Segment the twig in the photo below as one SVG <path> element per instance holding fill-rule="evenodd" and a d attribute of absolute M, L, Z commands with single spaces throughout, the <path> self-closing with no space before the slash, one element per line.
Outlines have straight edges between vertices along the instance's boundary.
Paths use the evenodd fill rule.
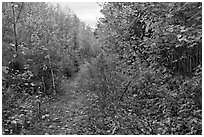
<path fill-rule="evenodd" d="M 116 134 L 115 133 L 116 128 L 117 130 L 117 126 L 115 126 L 112 132 L 112 135 Z"/>

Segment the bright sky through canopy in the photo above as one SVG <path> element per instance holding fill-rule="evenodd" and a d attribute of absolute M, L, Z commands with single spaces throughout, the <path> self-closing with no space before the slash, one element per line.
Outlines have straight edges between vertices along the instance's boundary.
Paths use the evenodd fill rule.
<path fill-rule="evenodd" d="M 79 18 L 80 20 L 84 22 L 91 27 L 94 28 L 96 24 L 98 19 L 103 16 L 102 15 L 100 12 L 101 7 L 95 2 L 60 2 L 62 3 L 58 3 L 63 7 L 67 7 L 68 6 L 72 11 L 76 13 L 76 14 Z"/>

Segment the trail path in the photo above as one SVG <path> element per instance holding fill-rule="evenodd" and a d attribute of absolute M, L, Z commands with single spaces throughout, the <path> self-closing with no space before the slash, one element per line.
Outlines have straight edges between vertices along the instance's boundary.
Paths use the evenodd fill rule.
<path fill-rule="evenodd" d="M 45 109 L 48 113 L 49 117 L 43 120 L 42 121 L 43 133 L 41 134 L 61 135 L 70 134 L 75 134 L 74 127 L 78 122 L 79 124 L 82 119 L 86 118 L 86 116 L 84 112 L 86 108 L 86 104 L 83 102 L 87 99 L 88 95 L 84 94 L 77 93 L 77 77 L 75 77 L 75 79 L 67 81 L 64 83 L 67 85 L 66 90 L 66 92 L 62 95 L 58 97 L 58 99 L 52 102 L 49 102 L 43 105 L 43 109 Z"/>

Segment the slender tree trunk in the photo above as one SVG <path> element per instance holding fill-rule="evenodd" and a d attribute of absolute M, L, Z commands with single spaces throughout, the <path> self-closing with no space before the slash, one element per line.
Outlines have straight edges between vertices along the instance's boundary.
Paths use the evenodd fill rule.
<path fill-rule="evenodd" d="M 17 22 L 15 18 L 15 12 L 14 5 L 12 5 L 13 19 L 13 28 L 14 36 L 15 46 L 15 50 L 17 54 L 18 48 L 17 38 L 16 29 L 16 24 Z"/>
<path fill-rule="evenodd" d="M 45 84 L 44 77 L 42 75 L 42 80 L 44 92 L 44 94 L 46 89 Z"/>
<path fill-rule="evenodd" d="M 18 44 L 17 39 L 16 28 L 16 24 L 13 24 L 14 33 L 15 43 L 15 50 L 17 53 L 18 49 Z"/>
<path fill-rule="evenodd" d="M 48 58 L 51 71 L 52 79 L 53 88 L 54 92 L 53 90 L 54 94 L 55 96 L 56 94 L 56 88 L 55 84 L 54 75 L 53 71 L 51 67 L 51 62 L 49 54 L 48 53 Z"/>
<path fill-rule="evenodd" d="M 192 67 L 191 57 L 189 53 L 189 70 L 191 74 L 192 68 L 191 65 Z"/>
<path fill-rule="evenodd" d="M 12 6 L 13 20 L 13 27 L 14 35 L 15 49 L 17 55 L 18 48 L 17 33 L 16 26 L 17 28 L 17 22 L 20 16 L 20 14 L 23 8 L 24 3 L 22 2 L 20 9 L 20 11 L 19 11 L 17 16 L 16 17 L 15 10 L 15 6 L 17 6 L 13 4 Z"/>

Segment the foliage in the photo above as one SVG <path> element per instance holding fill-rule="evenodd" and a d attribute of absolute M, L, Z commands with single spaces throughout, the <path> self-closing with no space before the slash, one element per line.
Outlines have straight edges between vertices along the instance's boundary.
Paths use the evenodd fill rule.
<path fill-rule="evenodd" d="M 201 105 L 202 99 L 197 97 L 202 95 L 201 87 L 199 87 L 199 82 L 201 85 L 201 73 L 199 75 L 196 71 L 201 72 L 201 33 L 201 3 L 122 3 L 110 3 L 102 4 L 104 17 L 100 19 L 96 33 L 103 44 L 103 50 L 107 53 L 117 56 L 117 70 L 112 70 L 121 74 L 125 74 L 126 76 L 120 89 L 115 91 L 120 95 L 120 102 L 114 103 L 116 114 L 120 117 L 117 121 L 118 125 L 114 131 L 115 134 L 201 134 Z M 190 121 L 196 121 L 194 126 Z M 115 115 L 111 115 L 112 119 L 115 119 Z M 110 94 L 112 97 L 116 94 Z M 194 20 L 193 24 L 190 20 Z M 105 107 L 104 110 L 109 107 Z"/>
<path fill-rule="evenodd" d="M 113 135 L 117 134 L 128 135 L 154 135 L 158 134 L 167 135 L 185 134 L 194 135 L 202 134 L 202 49 L 202 3 L 197 2 L 187 3 L 168 3 L 148 2 L 144 3 L 128 2 L 107 2 L 101 4 L 101 11 L 104 17 L 99 19 L 98 24 L 95 30 L 87 26 L 68 8 L 63 9 L 59 4 L 45 3 L 35 3 L 4 2 L 2 9 L 2 48 L 3 62 L 2 77 L 3 83 L 2 90 L 3 134 L 91 134 Z"/>
<path fill-rule="evenodd" d="M 2 8 L 2 25 L 3 57 L 3 66 L 5 69 L 2 94 L 3 104 L 3 134 L 44 134 L 44 131 L 41 131 L 41 120 L 38 116 L 42 117 L 43 110 L 37 105 L 42 105 L 43 101 L 47 101 L 47 98 L 51 98 L 57 94 L 59 95 L 64 93 L 67 89 L 63 89 L 62 81 L 69 79 L 76 73 L 79 71 L 79 65 L 83 63 L 79 60 L 84 57 L 89 59 L 97 55 L 97 53 L 92 55 L 87 54 L 87 57 L 84 54 L 80 55 L 80 49 L 86 49 L 91 51 L 91 47 L 97 42 L 92 34 L 92 30 L 85 26 L 71 10 L 61 8 L 59 4 L 31 2 L 4 2 Z M 30 124 L 29 127 L 25 127 L 25 119 L 29 119 Z M 24 115 L 21 118 L 21 111 Z M 26 110 L 25 115 L 22 111 Z"/>

